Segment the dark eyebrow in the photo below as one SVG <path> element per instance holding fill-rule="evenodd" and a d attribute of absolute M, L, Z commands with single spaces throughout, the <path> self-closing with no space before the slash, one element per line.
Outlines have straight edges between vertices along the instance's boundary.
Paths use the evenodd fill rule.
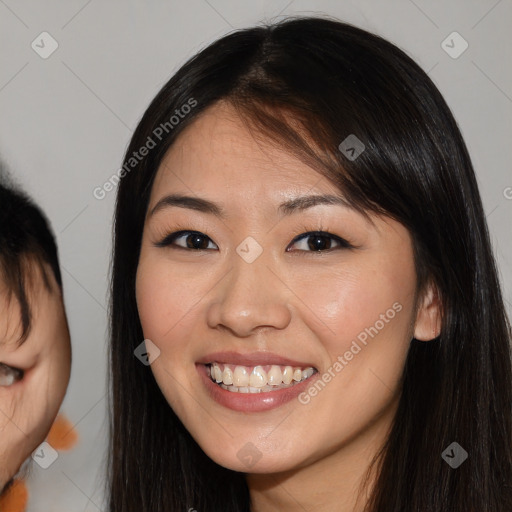
<path fill-rule="evenodd" d="M 296 211 L 300 211 L 319 205 L 338 205 L 346 207 L 350 207 L 349 203 L 345 199 L 340 196 L 332 195 L 312 195 L 310 196 L 302 196 L 286 201 L 279 206 L 279 210 L 285 215 L 290 215 Z"/>
<path fill-rule="evenodd" d="M 177 207 L 195 210 L 205 213 L 211 214 L 224 219 L 226 215 L 222 207 L 221 207 L 215 203 L 205 199 L 177 194 L 171 194 L 161 199 L 154 207 L 149 214 L 150 217 L 157 212 L 167 207 Z"/>
<path fill-rule="evenodd" d="M 219 205 L 206 199 L 176 194 L 171 194 L 161 199 L 153 208 L 149 214 L 150 217 L 158 211 L 168 207 L 178 207 L 190 209 L 213 215 L 223 219 L 226 219 L 226 211 Z M 340 196 L 332 195 L 313 195 L 309 196 L 300 196 L 284 202 L 279 205 L 278 209 L 282 215 L 290 215 L 297 211 L 301 211 L 319 205 L 340 205 L 346 207 L 350 207 L 349 203 Z"/>

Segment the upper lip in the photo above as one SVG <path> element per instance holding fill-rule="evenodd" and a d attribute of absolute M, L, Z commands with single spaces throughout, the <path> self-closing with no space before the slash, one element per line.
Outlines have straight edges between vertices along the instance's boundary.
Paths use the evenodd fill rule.
<path fill-rule="evenodd" d="M 298 367 L 306 368 L 309 367 L 314 367 L 312 364 L 295 360 L 268 352 L 263 352 L 241 353 L 229 351 L 211 353 L 201 358 L 197 363 L 202 364 L 207 364 L 215 362 L 229 364 L 244 366 L 269 365 L 274 365 Z"/>

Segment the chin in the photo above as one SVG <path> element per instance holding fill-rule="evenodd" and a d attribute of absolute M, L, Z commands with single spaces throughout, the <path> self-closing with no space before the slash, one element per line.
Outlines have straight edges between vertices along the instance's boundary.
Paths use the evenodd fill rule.
<path fill-rule="evenodd" d="M 245 440 L 238 443 L 232 443 L 228 446 L 223 445 L 211 446 L 200 445 L 207 456 L 217 464 L 229 470 L 245 473 L 266 474 L 276 473 L 294 470 L 304 464 L 304 457 L 299 457 L 296 450 L 289 454 L 289 449 L 280 451 L 271 447 L 262 449 L 258 448 L 258 442 L 253 442 L 249 440 Z"/>

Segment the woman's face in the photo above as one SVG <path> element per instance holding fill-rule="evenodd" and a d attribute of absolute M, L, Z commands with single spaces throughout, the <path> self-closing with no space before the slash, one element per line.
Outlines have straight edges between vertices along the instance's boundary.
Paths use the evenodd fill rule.
<path fill-rule="evenodd" d="M 69 333 L 61 293 L 51 270 L 47 267 L 47 274 L 53 288 L 52 293 L 44 286 L 41 273 L 34 263 L 33 284 L 26 290 L 32 316 L 30 333 L 22 345 L 18 343 L 22 330 L 19 304 L 13 295 L 8 301 L 5 284 L 0 282 L 0 362 L 2 366 L 0 370 L 0 491 L 18 470 L 21 465 L 46 437 L 61 405 L 70 376 L 71 354 Z M 23 370 L 23 375 L 12 369 Z"/>
<path fill-rule="evenodd" d="M 361 454 L 382 441 L 396 409 L 399 382 L 411 338 L 433 330 L 426 312 L 416 314 L 414 305 L 416 282 L 411 239 L 404 226 L 388 218 L 373 217 L 371 222 L 343 203 L 342 195 L 333 184 L 293 156 L 253 136 L 227 104 L 218 103 L 187 128 L 176 141 L 164 159 L 154 181 L 144 229 L 136 283 L 137 304 L 145 338 L 150 340 L 161 352 L 153 351 L 151 368 L 159 386 L 171 407 L 207 455 L 222 466 L 243 472 L 268 473 L 298 468 L 345 451 Z M 319 200 L 328 195 L 341 200 Z"/>

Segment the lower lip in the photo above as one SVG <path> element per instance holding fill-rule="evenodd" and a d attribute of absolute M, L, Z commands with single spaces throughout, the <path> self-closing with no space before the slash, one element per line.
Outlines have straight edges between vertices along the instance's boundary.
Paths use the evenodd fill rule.
<path fill-rule="evenodd" d="M 279 407 L 292 400 L 295 399 L 311 385 L 318 375 L 317 373 L 305 380 L 290 387 L 274 391 L 255 393 L 244 393 L 232 392 L 224 389 L 219 385 L 211 380 L 210 376 L 208 376 L 205 364 L 195 364 L 208 393 L 216 402 L 225 407 L 236 411 L 245 412 L 261 412 L 270 410 Z"/>

